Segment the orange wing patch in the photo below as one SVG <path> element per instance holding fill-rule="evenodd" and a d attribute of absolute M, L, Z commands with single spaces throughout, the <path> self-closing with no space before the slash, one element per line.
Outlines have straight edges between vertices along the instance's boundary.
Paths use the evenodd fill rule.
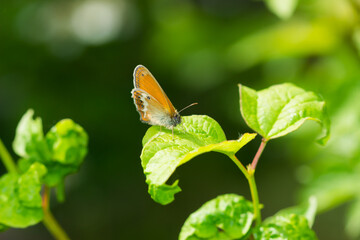
<path fill-rule="evenodd" d="M 176 110 L 175 109 L 171 102 L 156 80 L 147 68 L 141 65 L 139 65 L 135 68 L 134 73 L 134 84 L 135 88 L 139 88 L 143 90 L 152 96 L 161 104 L 164 109 L 172 115 L 174 114 Z"/>

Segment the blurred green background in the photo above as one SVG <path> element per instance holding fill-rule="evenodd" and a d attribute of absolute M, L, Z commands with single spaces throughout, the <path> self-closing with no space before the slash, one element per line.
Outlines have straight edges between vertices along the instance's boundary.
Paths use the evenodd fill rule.
<path fill-rule="evenodd" d="M 269 143 L 258 165 L 256 176 L 260 198 L 264 205 L 263 216 L 269 216 L 281 209 L 298 203 L 314 193 L 319 199 L 319 214 L 315 221 L 314 229 L 320 239 L 334 240 L 345 239 L 360 239 L 360 58 L 360 27 L 359 20 L 360 0 L 269 0 L 264 1 L 240 0 L 169 0 L 147 1 L 117 0 L 31 0 L 0 1 L 0 136 L 10 151 L 17 123 L 28 108 L 33 108 L 37 116 L 42 117 L 45 133 L 60 119 L 71 118 L 85 128 L 90 138 L 88 155 L 79 173 L 68 177 L 66 183 L 66 203 L 51 202 L 53 213 L 72 239 L 176 239 L 187 216 L 207 201 L 220 194 L 235 193 L 250 197 L 246 180 L 231 161 L 221 154 L 212 153 L 203 155 L 178 169 L 175 174 L 183 190 L 169 206 L 162 206 L 152 201 L 149 195 L 140 163 L 141 140 L 148 126 L 141 123 L 130 95 L 133 69 L 139 64 L 145 65 L 158 80 L 178 110 L 194 101 L 200 103 L 182 114 L 206 114 L 217 120 L 223 128 L 229 139 L 235 139 L 245 132 L 252 132 L 242 120 L 239 110 L 238 82 L 257 90 L 279 83 L 292 82 L 301 87 L 321 94 L 327 102 L 332 122 L 332 136 L 327 146 L 321 147 L 314 142 L 321 130 L 315 123 L 306 123 L 299 131 Z M 42 224 L 25 229 L 11 229 L 0 235 L 0 239 L 52 239 Z M 252 160 L 260 141 L 258 137 L 237 154 L 245 165 Z M 1 174 L 6 171 L 1 165 Z"/>

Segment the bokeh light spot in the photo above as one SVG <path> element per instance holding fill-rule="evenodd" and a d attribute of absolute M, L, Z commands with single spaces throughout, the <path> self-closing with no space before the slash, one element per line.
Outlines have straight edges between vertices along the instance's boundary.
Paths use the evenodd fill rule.
<path fill-rule="evenodd" d="M 125 5 L 108 1 L 87 1 L 75 8 L 71 20 L 71 27 L 74 35 L 80 41 L 87 44 L 92 44 L 96 45 L 105 43 L 115 38 L 122 28 L 123 22 L 122 16 L 124 6 Z"/>

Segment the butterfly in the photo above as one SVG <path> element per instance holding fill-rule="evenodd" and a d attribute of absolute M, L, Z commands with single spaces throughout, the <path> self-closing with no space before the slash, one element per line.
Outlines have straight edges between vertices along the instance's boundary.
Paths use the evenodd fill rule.
<path fill-rule="evenodd" d="M 179 113 L 183 110 L 198 103 L 191 104 L 178 112 L 173 105 L 159 84 L 154 77 L 147 68 L 139 64 L 134 70 L 133 77 L 134 88 L 131 92 L 137 110 L 140 114 L 140 120 L 145 123 L 152 125 L 164 126 L 165 127 L 172 130 L 172 133 L 174 137 L 174 127 L 181 123 L 181 117 Z"/>

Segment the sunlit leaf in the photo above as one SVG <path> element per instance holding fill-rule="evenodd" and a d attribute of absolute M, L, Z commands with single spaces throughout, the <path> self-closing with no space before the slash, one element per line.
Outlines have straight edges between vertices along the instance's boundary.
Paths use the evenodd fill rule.
<path fill-rule="evenodd" d="M 319 55 L 328 53 L 338 46 L 342 33 L 337 31 L 334 27 L 330 26 L 329 21 L 316 21 L 310 22 L 304 19 L 291 19 L 291 20 L 265 28 L 238 40 L 234 45 L 229 48 L 228 53 L 228 60 L 231 67 L 237 70 L 243 70 L 251 67 L 255 65 L 272 59 L 291 58 L 297 57 L 301 59 L 308 56 Z"/>
<path fill-rule="evenodd" d="M 32 160 L 33 161 L 37 161 L 42 162 L 47 160 L 50 156 L 47 144 L 44 140 L 44 137 L 42 123 L 40 116 L 33 120 L 34 111 L 30 108 L 23 116 L 20 121 L 17 127 L 16 132 L 15 138 L 13 144 L 13 148 L 15 153 L 16 153 L 21 157 Z"/>
<path fill-rule="evenodd" d="M 316 235 L 313 230 L 310 229 L 309 224 L 305 216 L 292 213 L 287 214 L 277 214 L 265 220 L 261 226 L 256 228 L 253 234 L 255 240 L 287 240 L 292 239 L 311 240 L 315 240 L 317 239 Z"/>
<path fill-rule="evenodd" d="M 60 163 L 65 164 L 72 164 L 77 165 L 81 164 L 87 152 L 87 147 L 88 137 L 86 133 L 83 128 L 75 123 L 70 119 L 65 119 L 58 122 L 46 135 L 46 139 L 50 148 L 53 160 Z"/>
<path fill-rule="evenodd" d="M 22 118 L 17 128 L 16 135 L 13 145 L 14 146 L 14 150 L 21 158 L 18 162 L 19 169 L 23 172 L 27 171 L 30 166 L 36 162 L 40 162 L 45 165 L 48 171 L 43 180 L 46 184 L 53 187 L 63 182 L 64 177 L 72 173 L 77 172 L 87 152 L 87 148 L 88 136 L 82 127 L 75 123 L 70 119 L 65 119 L 58 122 L 44 137 L 42 125 L 40 117 L 33 120 L 34 111 L 30 109 Z"/>
<path fill-rule="evenodd" d="M 287 208 L 280 211 L 276 214 L 278 216 L 283 215 L 283 216 L 291 214 L 295 214 L 304 216 L 307 220 L 309 224 L 310 229 L 311 228 L 314 222 L 316 213 L 317 205 L 317 200 L 314 196 L 310 197 L 307 203 L 305 204 L 300 205 Z"/>
<path fill-rule="evenodd" d="M 171 130 L 161 129 L 157 126 L 150 127 L 143 139 L 143 148 L 141 156 L 142 165 L 146 176 L 146 181 L 149 186 L 149 193 L 154 200 L 162 204 L 168 204 L 174 200 L 174 194 L 181 190 L 176 181 L 171 185 L 166 184 L 166 182 L 178 166 L 182 165 L 196 156 L 210 151 L 214 151 L 229 155 L 234 154 L 243 146 L 254 138 L 256 134 L 244 134 L 240 139 L 236 140 L 227 141 L 224 133 L 219 124 L 214 120 L 207 116 L 194 116 L 182 117 L 182 124 L 174 129 L 174 139 Z"/>
<path fill-rule="evenodd" d="M 276 15 L 280 18 L 285 19 L 291 17 L 297 5 L 298 1 L 299 0 L 265 0 L 266 3 L 269 9 Z"/>
<path fill-rule="evenodd" d="M 250 229 L 253 219 L 253 210 L 252 203 L 246 200 L 241 196 L 234 194 L 225 194 L 209 201 L 189 216 L 182 228 L 179 236 L 179 240 L 205 239 L 220 240 L 225 240 L 238 239 L 244 236 Z"/>
<path fill-rule="evenodd" d="M 37 163 L 33 163 L 25 173 L 19 176 L 18 175 L 9 173 L 2 176 L 0 180 L 0 223 L 10 227 L 23 228 L 37 223 L 42 220 L 43 217 L 42 202 L 40 193 L 41 189 L 41 179 L 46 173 L 46 168 L 43 164 Z"/>
<path fill-rule="evenodd" d="M 60 121 L 47 133 L 46 138 L 50 151 L 52 156 L 51 161 L 47 162 L 46 165 L 49 171 L 45 178 L 46 183 L 51 186 L 54 185 L 59 184 L 66 175 L 76 172 L 80 166 L 87 152 L 88 137 L 86 133 L 83 128 L 74 122 L 70 119 L 65 119 Z"/>
<path fill-rule="evenodd" d="M 324 132 L 324 136 L 320 139 L 320 143 L 325 143 L 329 137 L 330 125 L 329 119 L 326 112 L 325 106 L 325 102 L 321 100 L 319 96 L 312 92 L 306 91 L 289 83 L 282 84 L 276 85 L 260 91 L 257 91 L 239 84 L 240 94 L 240 105 L 242 115 L 248 126 L 268 140 L 283 136 L 297 129 L 307 120 L 313 120 L 320 123 L 322 125 Z"/>
<path fill-rule="evenodd" d="M 360 177 L 358 173 L 340 172 L 329 172 L 318 177 L 302 190 L 301 194 L 303 199 L 307 199 L 309 196 L 315 196 L 317 200 L 318 204 L 318 212 L 323 212 L 335 207 L 348 201 L 358 195 L 360 191 Z"/>

